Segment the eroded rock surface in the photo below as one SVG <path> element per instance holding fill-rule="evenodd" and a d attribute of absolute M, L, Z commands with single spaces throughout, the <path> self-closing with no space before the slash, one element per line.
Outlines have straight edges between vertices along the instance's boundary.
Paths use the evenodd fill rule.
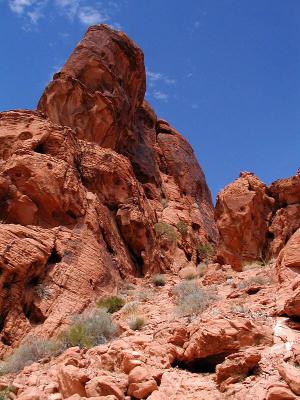
<path fill-rule="evenodd" d="M 127 36 L 104 25 L 90 27 L 65 65 L 45 90 L 36 111 L 19 110 L 0 113 L 0 259 L 2 296 L 0 302 L 1 330 L 0 351 L 3 355 L 28 335 L 54 336 L 70 319 L 72 314 L 81 312 L 105 293 L 115 292 L 123 279 L 158 272 L 170 271 L 179 272 L 188 262 L 196 264 L 199 260 L 197 245 L 209 242 L 216 243 L 218 235 L 213 217 L 213 210 L 210 193 L 203 173 L 190 146 L 180 134 L 165 121 L 159 119 L 144 98 L 146 84 L 143 53 Z"/>
<path fill-rule="evenodd" d="M 268 187 L 264 184 L 252 173 L 241 173 L 240 177 L 218 194 L 215 215 L 220 235 L 220 242 L 218 250 L 218 258 L 220 262 L 230 264 L 239 270 L 247 263 L 258 261 L 264 262 L 277 257 L 279 253 L 293 234 L 300 226 L 300 176 L 298 171 L 296 175 L 290 178 L 275 181 Z"/>

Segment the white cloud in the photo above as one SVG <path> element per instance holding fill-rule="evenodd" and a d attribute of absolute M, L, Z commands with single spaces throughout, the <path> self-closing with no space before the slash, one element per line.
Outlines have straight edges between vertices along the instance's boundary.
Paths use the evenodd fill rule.
<path fill-rule="evenodd" d="M 80 22 L 86 25 L 90 25 L 103 23 L 108 21 L 108 16 L 102 13 L 94 8 L 89 6 L 84 6 L 86 7 L 80 7 L 78 10 L 78 17 Z"/>
<path fill-rule="evenodd" d="M 33 24 L 37 24 L 40 18 L 41 18 L 45 15 L 43 13 L 40 9 L 36 9 L 32 11 L 29 11 L 27 14 Z"/>
<path fill-rule="evenodd" d="M 115 13 L 120 11 L 120 0 L 117 1 L 95 2 L 88 0 L 12 0 L 7 0 L 10 10 L 15 13 L 23 17 L 23 19 L 26 25 L 26 30 L 30 30 L 30 24 L 36 25 L 46 12 L 46 7 L 48 4 L 47 13 L 53 11 L 57 12 L 61 16 L 67 18 L 71 21 L 77 20 L 84 25 L 90 25 L 104 23 L 104 22 L 110 24 L 113 28 L 117 29 L 121 28 L 120 24 L 112 21 L 112 15 Z"/>
<path fill-rule="evenodd" d="M 153 85 L 154 87 L 156 82 L 161 81 L 169 85 L 173 85 L 176 84 L 176 80 L 174 79 L 169 78 L 167 75 L 160 73 L 147 70 L 146 73 L 147 77 L 149 81 L 149 85 L 153 87 Z"/>
<path fill-rule="evenodd" d="M 155 99 L 163 101 L 167 101 L 169 98 L 169 96 L 167 94 L 163 92 L 158 90 L 154 90 L 152 93 L 152 95 Z"/>
<path fill-rule="evenodd" d="M 55 0 L 55 3 L 58 8 L 60 13 L 65 16 L 72 20 L 76 15 L 78 11 L 79 5 L 80 4 L 79 1 L 81 0 Z"/>
<path fill-rule="evenodd" d="M 27 8 L 33 5 L 38 0 L 9 0 L 8 4 L 9 4 L 10 9 L 14 12 L 18 14 L 22 14 L 26 8 Z"/>

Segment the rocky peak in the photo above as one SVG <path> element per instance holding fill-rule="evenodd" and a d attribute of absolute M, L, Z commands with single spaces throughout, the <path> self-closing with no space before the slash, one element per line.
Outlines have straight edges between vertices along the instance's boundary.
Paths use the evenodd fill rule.
<path fill-rule="evenodd" d="M 27 334 L 54 336 L 59 327 L 67 324 L 72 314 L 81 312 L 106 292 L 116 291 L 122 280 L 151 274 L 155 272 L 178 271 L 190 262 L 195 264 L 199 257 L 197 246 L 208 241 L 216 243 L 217 233 L 210 194 L 204 176 L 191 147 L 181 135 L 165 121 L 159 119 L 144 98 L 146 84 L 143 52 L 124 34 L 104 25 L 90 27 L 60 72 L 55 75 L 39 101 L 38 111 L 18 110 L 0 113 L 0 135 L 1 147 L 0 180 L 1 216 L 0 235 L 1 289 L 9 301 L 0 303 L 1 327 L 0 350 L 3 354 L 19 343 Z M 41 296 L 40 287 L 46 288 L 47 296 Z"/>

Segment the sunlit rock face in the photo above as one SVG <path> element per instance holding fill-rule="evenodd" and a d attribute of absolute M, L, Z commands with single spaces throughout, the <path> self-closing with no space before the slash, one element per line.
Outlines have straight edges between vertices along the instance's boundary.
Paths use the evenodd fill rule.
<path fill-rule="evenodd" d="M 116 291 L 122 281 L 131 277 L 148 275 L 155 272 L 178 271 L 189 263 L 197 264 L 198 260 L 197 246 L 202 243 L 216 243 L 218 237 L 210 194 L 204 176 L 191 147 L 181 135 L 165 121 L 158 119 L 151 107 L 144 99 L 146 85 L 143 53 L 127 36 L 104 25 L 90 27 L 60 72 L 55 75 L 40 99 L 37 111 L 18 110 L 0 113 L 0 260 L 1 314 L 0 353 L 6 353 L 28 335 L 54 336 L 70 319 L 72 314 L 82 312 L 105 293 Z"/>
<path fill-rule="evenodd" d="M 218 258 L 220 262 L 230 264 L 240 270 L 244 264 L 257 261 L 265 262 L 270 259 L 276 258 L 295 231 L 300 227 L 300 176 L 299 172 L 290 178 L 275 181 L 268 187 L 252 173 L 241 173 L 239 178 L 227 186 L 218 194 L 215 212 L 216 221 L 220 235 L 220 239 L 218 251 Z"/>

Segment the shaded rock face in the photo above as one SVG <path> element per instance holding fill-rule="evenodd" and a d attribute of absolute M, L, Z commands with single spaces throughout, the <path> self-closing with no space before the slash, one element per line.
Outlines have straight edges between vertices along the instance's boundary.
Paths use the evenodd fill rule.
<path fill-rule="evenodd" d="M 220 235 L 220 241 L 218 251 L 219 262 L 231 264 L 235 269 L 240 270 L 244 264 L 258 260 L 262 261 L 277 257 L 289 239 L 300 226 L 300 175 L 298 170 L 296 175 L 290 178 L 275 181 L 268 187 L 264 184 L 252 173 L 241 173 L 240 177 L 219 193 L 216 204 L 215 215 Z"/>
<path fill-rule="evenodd" d="M 141 276 L 161 271 L 179 271 L 188 262 L 197 263 L 197 244 L 217 241 L 218 236 L 214 220 L 210 194 L 202 171 L 189 144 L 165 121 L 158 119 L 149 105 L 144 101 L 145 85 L 145 73 L 142 51 L 123 34 L 102 25 L 90 28 L 61 71 L 47 87 L 39 103 L 37 112 L 21 110 L 0 113 L 0 283 L 2 295 L 0 301 L 0 354 L 19 344 L 26 335 L 53 336 L 59 328 L 68 322 L 72 314 L 81 312 L 105 293 L 115 291 L 122 280 L 131 276 Z M 184 223 L 184 229 L 177 229 L 178 222 Z"/>

